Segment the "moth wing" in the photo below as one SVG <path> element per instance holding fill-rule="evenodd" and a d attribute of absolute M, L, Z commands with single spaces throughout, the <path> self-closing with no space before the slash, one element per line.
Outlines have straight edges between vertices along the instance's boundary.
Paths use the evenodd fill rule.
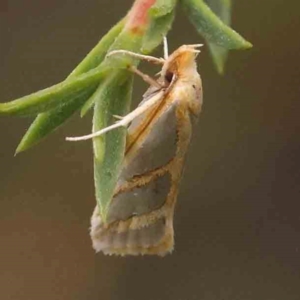
<path fill-rule="evenodd" d="M 168 79 L 170 73 L 172 78 L 170 86 L 159 103 L 152 107 L 141 116 L 133 121 L 128 131 L 127 147 L 123 166 L 115 193 L 108 211 L 108 221 L 104 224 L 96 207 L 92 220 L 91 234 L 95 251 L 102 251 L 107 254 L 131 255 L 144 254 L 151 254 L 164 255 L 173 249 L 173 214 L 183 167 L 184 158 L 190 141 L 191 133 L 191 115 L 197 116 L 200 112 L 202 101 L 202 87 L 195 60 L 197 45 L 184 45 L 171 54 L 164 64 L 161 73 L 161 80 Z M 152 95 L 157 92 L 151 87 L 146 93 L 143 103 L 150 100 Z"/>
<path fill-rule="evenodd" d="M 172 103 L 166 98 L 132 122 L 128 130 L 128 137 L 123 169 L 120 175 L 117 187 L 107 215 L 107 224 L 103 223 L 96 206 L 92 219 L 91 234 L 95 251 L 102 251 L 107 254 L 131 255 L 146 254 L 153 254 L 164 255 L 173 249 L 173 211 L 177 193 L 177 188 L 170 171 L 170 163 L 176 155 L 177 143 L 177 130 L 176 111 L 177 103 Z M 147 101 L 154 93 L 148 91 L 147 95 L 143 101 Z"/>

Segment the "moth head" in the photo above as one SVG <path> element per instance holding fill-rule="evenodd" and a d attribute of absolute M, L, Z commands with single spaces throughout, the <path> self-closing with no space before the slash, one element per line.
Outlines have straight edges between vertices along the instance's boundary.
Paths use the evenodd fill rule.
<path fill-rule="evenodd" d="M 170 84 L 174 79 L 187 76 L 192 72 L 195 72 L 197 68 L 196 61 L 197 56 L 200 52 L 199 47 L 204 46 L 201 44 L 197 44 L 193 45 L 184 45 L 180 47 L 169 56 L 165 62 L 161 74 L 164 79 L 166 84 Z"/>

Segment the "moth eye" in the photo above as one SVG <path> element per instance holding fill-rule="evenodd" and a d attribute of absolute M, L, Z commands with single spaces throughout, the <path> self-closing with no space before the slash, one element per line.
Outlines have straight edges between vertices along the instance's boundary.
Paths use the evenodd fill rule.
<path fill-rule="evenodd" d="M 165 75 L 165 80 L 169 83 L 171 83 L 174 75 L 175 74 L 170 71 L 167 71 Z"/>

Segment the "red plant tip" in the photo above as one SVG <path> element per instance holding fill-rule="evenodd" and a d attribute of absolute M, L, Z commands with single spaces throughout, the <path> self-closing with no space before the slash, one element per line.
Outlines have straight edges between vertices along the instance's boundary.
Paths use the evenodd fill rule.
<path fill-rule="evenodd" d="M 136 0 L 131 9 L 129 13 L 128 20 L 127 19 L 126 29 L 130 30 L 132 33 L 137 34 L 143 34 L 149 22 L 149 18 L 148 14 L 149 10 L 151 7 L 156 1 L 157 0 Z"/>

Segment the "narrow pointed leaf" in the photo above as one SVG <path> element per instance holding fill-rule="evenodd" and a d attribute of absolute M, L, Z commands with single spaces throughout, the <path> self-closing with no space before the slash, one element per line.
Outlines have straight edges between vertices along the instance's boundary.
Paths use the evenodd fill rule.
<path fill-rule="evenodd" d="M 224 74 L 225 63 L 226 63 L 228 55 L 228 51 L 226 48 L 222 47 L 219 46 L 213 43 L 209 43 L 209 49 L 214 63 L 218 73 L 222 75 L 223 74 Z"/>
<path fill-rule="evenodd" d="M 212 10 L 226 25 L 230 26 L 231 20 L 231 0 L 206 0 L 206 1 L 208 5 Z M 223 74 L 224 73 L 224 69 L 228 54 L 228 50 L 226 48 L 222 47 L 219 46 L 214 43 L 208 42 L 209 47 L 213 60 L 214 63 L 219 74 Z"/>
<path fill-rule="evenodd" d="M 72 72 L 69 76 L 68 78 L 80 75 L 91 70 L 92 69 L 100 65 L 100 64 L 104 59 L 106 55 L 108 50 L 111 46 L 117 37 L 121 32 L 124 26 L 124 25 L 126 18 L 123 18 L 122 20 L 118 22 L 115 26 L 111 28 L 109 32 L 104 36 L 101 39 L 98 43 L 88 54 L 82 61 Z"/>
<path fill-rule="evenodd" d="M 16 150 L 16 154 L 17 154 L 30 148 L 35 145 L 39 142 L 51 132 L 52 132 L 56 129 L 63 123 L 75 112 L 81 107 L 91 94 L 93 90 L 93 86 L 92 88 L 88 88 L 79 93 L 75 96 L 71 100 L 66 102 L 57 108 L 48 111 L 44 113 L 39 114 L 35 119 L 23 137 Z"/>
<path fill-rule="evenodd" d="M 85 91 L 76 95 L 69 101 L 67 101 L 58 107 L 43 113 L 38 114 L 38 115 L 26 132 L 17 148 L 16 153 L 26 150 L 39 142 L 49 134 L 55 130 L 73 115 L 89 98 L 92 92 L 88 87 Z M 99 42 L 83 60 L 73 71 L 67 78 L 73 78 L 82 74 L 98 66 L 104 59 L 108 49 L 122 29 L 124 25 L 124 20 L 121 20 L 118 24 L 113 27 Z"/>
<path fill-rule="evenodd" d="M 126 128 L 121 128 L 109 132 L 104 135 L 93 139 L 94 157 L 94 175 L 96 195 L 97 202 L 102 216 L 105 219 L 107 209 L 112 198 L 120 171 L 124 155 L 126 140 Z M 116 121 L 113 115 L 123 115 L 127 114 L 130 106 L 132 90 L 132 75 L 125 71 L 114 74 L 101 86 L 101 91 L 94 107 L 93 130 L 95 132 Z"/>
<path fill-rule="evenodd" d="M 74 78 L 71 78 L 62 82 L 45 89 L 29 95 L 20 98 L 13 101 L 4 103 L 0 103 L 0 115 L 14 115 L 23 116 L 35 114 L 53 109 L 63 105 L 63 103 L 67 102 L 87 88 L 91 87 L 95 90 L 100 80 L 109 72 L 108 68 L 100 66 L 84 74 Z"/>
<path fill-rule="evenodd" d="M 224 23 L 222 21 L 202 0 L 181 0 L 181 4 L 182 4 L 190 20 L 193 24 L 198 32 L 208 41 L 213 43 L 219 46 L 229 49 L 246 49 L 252 47 L 252 44 L 244 39 L 243 37 Z"/>

